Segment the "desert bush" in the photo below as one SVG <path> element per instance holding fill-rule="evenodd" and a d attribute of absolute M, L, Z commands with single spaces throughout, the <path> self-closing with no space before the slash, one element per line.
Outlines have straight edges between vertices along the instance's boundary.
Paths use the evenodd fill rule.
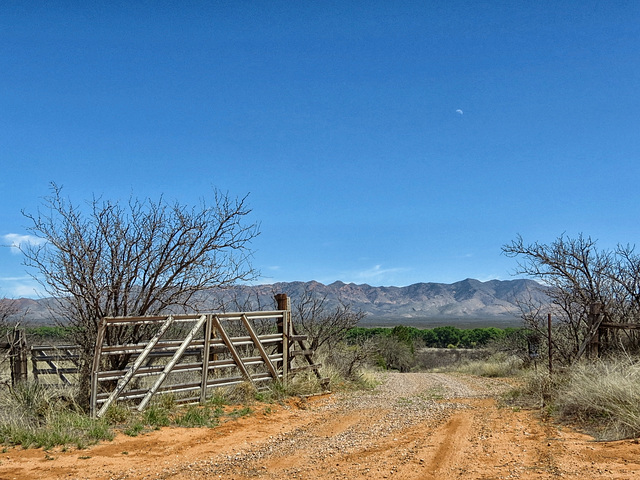
<path fill-rule="evenodd" d="M 256 387 L 251 382 L 246 381 L 241 383 L 227 387 L 217 389 L 215 396 L 219 404 L 243 404 L 255 402 L 257 391 Z"/>
<path fill-rule="evenodd" d="M 323 363 L 329 365 L 340 373 L 340 375 L 347 379 L 356 379 L 360 374 L 361 370 L 371 364 L 374 358 L 376 350 L 375 341 L 371 339 L 365 340 L 361 339 L 356 343 L 349 344 L 345 342 L 341 342 L 336 345 L 330 350 L 326 351 Z"/>
<path fill-rule="evenodd" d="M 48 449 L 58 445 L 74 445 L 78 448 L 83 448 L 100 440 L 114 438 L 107 419 L 93 419 L 80 412 L 76 405 L 70 403 L 64 391 L 49 388 L 36 383 L 24 382 L 2 392 L 0 400 L 0 443 L 12 445 L 21 445 L 26 448 L 32 447 Z"/>
<path fill-rule="evenodd" d="M 457 368 L 458 371 L 472 375 L 487 377 L 507 377 L 515 375 L 521 372 L 523 367 L 523 363 L 521 359 L 514 356 L 503 354 L 496 354 L 484 359 L 467 361 L 460 364 Z"/>
<path fill-rule="evenodd" d="M 393 335 L 375 337 L 375 347 L 376 365 L 384 369 L 395 370 L 403 372 L 409 372 L 415 365 L 415 352 L 411 344 Z"/>
<path fill-rule="evenodd" d="M 421 348 L 416 353 L 416 363 L 419 368 L 425 370 L 441 370 L 446 371 L 451 370 L 455 370 L 464 364 L 473 361 L 480 361 L 487 358 L 488 354 L 486 350 L 482 349 L 462 349 L 456 348 L 452 349 L 434 348 Z"/>
<path fill-rule="evenodd" d="M 556 408 L 561 419 L 579 423 L 599 439 L 616 439 L 636 437 L 640 436 L 640 379 L 640 360 L 629 358 L 611 359 L 577 365 L 571 369 L 566 384 L 559 390 L 556 401 Z"/>

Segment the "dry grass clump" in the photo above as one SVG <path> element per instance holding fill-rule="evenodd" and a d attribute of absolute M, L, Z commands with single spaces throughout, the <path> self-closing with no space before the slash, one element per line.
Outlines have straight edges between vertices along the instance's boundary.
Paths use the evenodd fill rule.
<path fill-rule="evenodd" d="M 70 401 L 71 395 L 65 395 L 64 390 L 49 388 L 33 382 L 25 382 L 1 391 L 0 396 L 0 443 L 8 445 L 21 445 L 25 448 L 31 447 L 48 449 L 58 445 L 73 445 L 79 448 L 84 448 L 101 440 L 113 438 L 113 434 L 107 421 L 102 419 L 92 419 L 85 414 Z"/>
<path fill-rule="evenodd" d="M 485 377 L 509 377 L 520 373 L 523 368 L 523 363 L 521 359 L 517 357 L 504 354 L 495 354 L 483 360 L 475 360 L 464 362 L 455 367 L 456 371 L 467 374 Z"/>
<path fill-rule="evenodd" d="M 594 363 L 587 363 L 573 366 L 568 374 L 566 384 L 559 390 L 555 404 L 558 415 L 565 420 L 573 422 L 585 428 L 599 439 L 607 440 L 640 437 L 640 360 L 627 357 L 614 359 L 599 360 Z"/>
<path fill-rule="evenodd" d="M 509 404 L 543 409 L 544 413 L 584 431 L 601 440 L 616 440 L 640 437 L 640 359 L 628 357 L 619 357 L 579 363 L 550 374 L 545 371 L 529 371 L 524 373 L 521 387 L 514 389 L 508 393 L 505 399 Z"/>

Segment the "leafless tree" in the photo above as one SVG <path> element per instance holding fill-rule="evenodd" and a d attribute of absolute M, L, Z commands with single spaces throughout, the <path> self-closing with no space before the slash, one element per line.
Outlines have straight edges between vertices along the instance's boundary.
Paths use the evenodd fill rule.
<path fill-rule="evenodd" d="M 18 301 L 10 298 L 0 298 L 0 329 L 3 349 L 0 355 L 0 363 L 4 366 L 3 371 L 8 371 L 10 367 L 9 363 L 13 361 L 19 352 L 23 354 L 19 349 L 21 343 L 24 342 L 24 331 L 21 331 L 21 326 Z M 19 379 L 13 378 L 14 373 L 11 369 L 11 379 L 13 383 Z"/>
<path fill-rule="evenodd" d="M 29 244 L 23 247 L 26 265 L 35 269 L 34 277 L 56 301 L 55 311 L 61 324 L 73 326 L 74 339 L 82 348 L 79 400 L 87 399 L 91 364 L 99 322 L 103 317 L 151 315 L 171 311 L 192 311 L 199 292 L 215 287 L 224 287 L 256 277 L 250 262 L 250 242 L 259 234 L 257 224 L 244 224 L 250 211 L 246 205 L 246 198 L 233 199 L 224 193 L 214 191 L 211 206 L 203 200 L 196 206 L 190 207 L 177 203 L 170 203 L 160 196 L 159 200 L 130 198 L 125 204 L 94 197 L 81 208 L 63 196 L 61 187 L 52 184 L 51 195 L 44 198 L 41 206 L 35 214 L 22 212 L 30 222 L 29 232 L 47 241 L 39 245 Z M 123 328 L 112 331 L 108 343 L 137 343 L 149 333 L 143 328 Z M 126 363 L 127 358 L 114 358 L 115 362 Z"/>
<path fill-rule="evenodd" d="M 550 310 L 541 313 L 540 307 L 530 304 L 521 309 L 527 326 L 535 330 L 542 330 L 542 322 L 546 320 L 546 312 L 554 313 L 556 350 L 568 361 L 577 353 L 589 330 L 588 318 L 591 305 L 600 303 L 606 322 L 638 322 L 640 318 L 640 259 L 634 252 L 633 247 L 619 247 L 615 250 L 601 250 L 596 247 L 596 241 L 582 235 L 572 239 L 562 235 L 549 244 L 534 243 L 526 245 L 520 235 L 511 243 L 503 246 L 503 253 L 519 259 L 517 273 L 531 276 L 540 280 L 545 286 L 545 292 L 551 300 Z"/>
<path fill-rule="evenodd" d="M 348 330 L 356 326 L 364 317 L 366 313 L 359 310 L 353 310 L 350 304 L 340 300 L 338 305 L 332 309 L 327 309 L 327 295 L 321 296 L 315 295 L 310 289 L 305 289 L 300 298 L 293 302 L 292 309 L 293 323 L 299 327 L 301 332 L 309 337 L 311 348 L 316 351 L 320 348 L 325 346 L 330 348 L 343 339 Z"/>
<path fill-rule="evenodd" d="M 7 327 L 12 319 L 18 311 L 18 306 L 17 301 L 9 298 L 0 298 L 0 327 Z"/>

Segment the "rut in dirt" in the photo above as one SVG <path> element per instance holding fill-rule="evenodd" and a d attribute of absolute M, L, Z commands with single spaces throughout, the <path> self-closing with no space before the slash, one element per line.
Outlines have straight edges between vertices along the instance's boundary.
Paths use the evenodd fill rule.
<path fill-rule="evenodd" d="M 362 465 L 368 465 L 360 469 L 362 474 L 371 474 L 371 466 L 378 463 L 382 451 L 390 450 L 403 453 L 397 461 L 406 463 L 417 446 L 402 449 L 401 433 L 418 425 L 424 425 L 434 428 L 444 423 L 456 410 L 471 408 L 463 399 L 485 398 L 507 389 L 508 385 L 499 381 L 480 381 L 467 377 L 433 373 L 387 373 L 381 376 L 381 384 L 374 391 L 337 394 L 333 402 L 307 411 L 308 421 L 293 430 L 277 435 L 260 445 L 238 451 L 234 455 L 218 456 L 206 461 L 188 465 L 185 469 L 197 475 L 223 475 L 233 473 L 236 478 L 250 477 L 279 478 L 284 475 L 292 476 L 309 475 L 319 468 L 337 478 L 341 477 L 337 471 L 347 467 L 352 473 Z"/>

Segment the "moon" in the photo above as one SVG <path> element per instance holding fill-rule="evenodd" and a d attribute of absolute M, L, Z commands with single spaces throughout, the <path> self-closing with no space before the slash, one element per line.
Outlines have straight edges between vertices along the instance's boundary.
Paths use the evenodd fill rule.
<path fill-rule="evenodd" d="M 459 109 L 457 109 L 456 112 L 457 113 L 460 115 L 463 115 L 463 110 Z"/>

